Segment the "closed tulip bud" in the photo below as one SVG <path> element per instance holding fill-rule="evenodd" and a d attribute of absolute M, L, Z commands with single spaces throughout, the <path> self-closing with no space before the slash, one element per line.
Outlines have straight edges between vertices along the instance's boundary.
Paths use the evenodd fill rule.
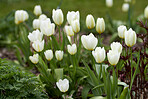
<path fill-rule="evenodd" d="M 124 38 L 125 36 L 125 31 L 127 31 L 127 30 L 126 26 L 122 25 L 118 27 L 118 35 L 120 38 Z"/>
<path fill-rule="evenodd" d="M 91 29 L 95 27 L 95 21 L 93 16 L 91 15 L 87 15 L 86 20 L 86 25 L 88 29 Z"/>
<path fill-rule="evenodd" d="M 109 50 L 108 54 L 107 52 L 107 57 L 110 64 L 112 65 L 116 65 L 118 62 L 120 57 L 120 53 L 117 52 L 112 50 Z"/>
<path fill-rule="evenodd" d="M 82 43 L 85 49 L 86 48 L 87 50 L 91 50 L 95 49 L 96 45 L 97 47 L 98 40 L 91 32 L 90 34 L 86 36 L 87 35 L 82 35 L 81 40 Z"/>
<path fill-rule="evenodd" d="M 23 10 L 17 10 L 15 13 L 15 23 L 18 24 L 19 24 L 25 21 L 29 18 L 29 16 L 27 12 Z"/>
<path fill-rule="evenodd" d="M 76 44 L 71 44 L 73 45 L 67 45 L 68 52 L 72 55 L 73 55 L 77 52 L 77 48 Z"/>
<path fill-rule="evenodd" d="M 28 38 L 31 42 L 38 41 L 36 40 L 41 41 L 42 41 L 43 33 L 42 35 L 42 31 L 41 33 L 38 29 L 36 30 L 35 30 L 31 33 L 29 33 Z"/>
<path fill-rule="evenodd" d="M 58 25 L 61 25 L 63 22 L 64 18 L 63 13 L 61 9 L 56 9 L 58 10 L 53 9 L 52 14 L 53 21 Z"/>
<path fill-rule="evenodd" d="M 32 63 L 37 64 L 39 60 L 38 57 L 40 56 L 37 54 L 32 55 L 34 56 L 29 56 L 29 60 L 30 59 Z"/>
<path fill-rule="evenodd" d="M 105 23 L 103 18 L 98 18 L 97 20 L 96 27 L 96 31 L 100 34 L 104 32 L 105 30 Z"/>
<path fill-rule="evenodd" d="M 44 40 L 42 41 L 36 40 L 38 41 L 34 41 L 32 45 L 32 47 L 33 47 L 35 51 L 40 52 L 44 49 Z"/>
<path fill-rule="evenodd" d="M 37 17 L 38 16 L 42 14 L 41 6 L 40 5 L 36 5 L 34 8 L 34 13 Z"/>
<path fill-rule="evenodd" d="M 106 0 L 106 6 L 108 7 L 112 7 L 113 5 L 113 0 Z"/>
<path fill-rule="evenodd" d="M 65 79 L 63 80 L 61 79 L 57 82 L 56 83 L 57 86 L 61 92 L 65 92 L 68 91 L 69 87 L 69 80 Z"/>
<path fill-rule="evenodd" d="M 75 20 L 71 22 L 73 23 L 71 25 L 74 32 L 74 33 L 78 33 L 80 30 L 80 25 L 79 20 Z"/>
<path fill-rule="evenodd" d="M 73 30 L 71 26 L 65 26 L 65 30 L 67 35 L 70 36 L 74 36 L 74 34 Z"/>
<path fill-rule="evenodd" d="M 148 20 L 148 6 L 147 6 L 144 11 L 144 15 L 146 19 L 147 18 Z"/>
<path fill-rule="evenodd" d="M 124 0 L 124 2 L 131 2 L 131 0 Z"/>
<path fill-rule="evenodd" d="M 122 10 L 123 12 L 127 12 L 129 9 L 129 4 L 128 3 L 124 3 L 122 6 Z"/>
<path fill-rule="evenodd" d="M 122 45 L 118 42 L 113 42 L 111 45 L 111 50 L 115 51 L 119 53 L 123 52 L 122 51 Z"/>
<path fill-rule="evenodd" d="M 48 17 L 44 14 L 42 14 L 39 16 L 39 20 L 46 20 L 47 18 Z"/>
<path fill-rule="evenodd" d="M 125 32 L 125 44 L 129 47 L 133 47 L 131 46 L 135 45 L 137 38 L 136 32 L 134 31 L 130 28 L 129 30 Z"/>
<path fill-rule="evenodd" d="M 49 20 L 47 19 L 45 20 L 43 20 L 40 25 L 40 29 L 43 34 L 47 36 L 50 36 L 54 34 L 55 30 L 55 24 L 50 22 L 50 18 Z"/>
<path fill-rule="evenodd" d="M 55 52 L 56 59 L 59 61 L 61 61 L 63 58 L 63 54 L 64 52 L 60 50 L 59 50 Z"/>
<path fill-rule="evenodd" d="M 35 29 L 39 29 L 40 27 L 40 20 L 38 19 L 34 19 L 33 22 L 33 28 Z"/>
<path fill-rule="evenodd" d="M 51 50 L 46 50 L 44 53 L 46 59 L 49 61 L 53 58 L 53 51 Z"/>
<path fill-rule="evenodd" d="M 70 44 L 72 43 L 71 38 L 70 36 L 67 36 L 68 39 Z"/>
<path fill-rule="evenodd" d="M 106 56 L 106 54 L 104 48 L 103 46 L 103 48 L 99 47 L 95 47 L 97 48 L 93 51 L 92 50 L 92 54 L 95 59 L 97 63 L 102 63 L 104 60 Z"/>
<path fill-rule="evenodd" d="M 67 20 L 70 25 L 72 24 L 72 21 L 77 20 L 81 19 L 80 18 L 80 16 L 79 11 L 73 12 L 75 11 L 70 11 L 72 12 L 68 11 L 67 16 Z"/>

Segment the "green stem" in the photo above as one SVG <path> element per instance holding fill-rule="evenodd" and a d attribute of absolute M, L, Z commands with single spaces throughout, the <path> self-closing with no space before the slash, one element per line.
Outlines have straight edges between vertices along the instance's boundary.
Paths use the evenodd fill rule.
<path fill-rule="evenodd" d="M 72 55 L 72 59 L 74 72 L 74 76 L 73 76 L 75 79 L 76 71 L 76 66 L 75 55 Z"/>
<path fill-rule="evenodd" d="M 61 42 L 61 35 L 60 26 L 58 26 L 59 34 L 59 45 Z"/>
<path fill-rule="evenodd" d="M 91 52 L 90 53 L 91 59 L 93 68 L 96 73 L 95 62 L 94 58 Z"/>
<path fill-rule="evenodd" d="M 132 62 L 133 58 L 132 57 L 132 48 L 130 48 L 131 54 L 131 79 L 132 77 L 133 69 Z"/>
<path fill-rule="evenodd" d="M 116 64 L 116 68 L 117 78 L 117 99 L 119 98 L 119 94 L 118 87 L 118 66 Z"/>
<path fill-rule="evenodd" d="M 100 81 L 101 78 L 102 68 L 102 63 L 100 63 L 100 67 L 99 76 L 98 75 Z"/>
<path fill-rule="evenodd" d="M 100 46 L 102 46 L 101 41 L 101 34 L 99 34 L 98 37 L 98 46 L 102 47 Z"/>

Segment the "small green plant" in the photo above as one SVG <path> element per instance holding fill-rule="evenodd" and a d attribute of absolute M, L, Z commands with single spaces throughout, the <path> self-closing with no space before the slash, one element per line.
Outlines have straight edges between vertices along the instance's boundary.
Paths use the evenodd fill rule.
<path fill-rule="evenodd" d="M 26 99 L 48 99 L 48 97 L 46 93 L 44 92 L 43 85 L 38 80 L 36 76 L 30 73 L 25 72 L 24 70 L 20 69 L 20 66 L 16 65 L 15 64 L 11 62 L 11 63 L 4 59 L 0 59 L 0 99 L 23 99 L 21 98 Z"/>

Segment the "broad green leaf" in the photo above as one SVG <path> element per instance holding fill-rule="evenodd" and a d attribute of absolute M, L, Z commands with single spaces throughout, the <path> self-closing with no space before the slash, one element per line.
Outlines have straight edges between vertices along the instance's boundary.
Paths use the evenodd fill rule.
<path fill-rule="evenodd" d="M 126 99 L 126 98 L 128 91 L 128 87 L 126 87 L 122 92 L 119 98 L 120 99 Z"/>
<path fill-rule="evenodd" d="M 54 70 L 55 71 L 55 75 L 57 82 L 59 79 L 63 79 L 63 68 L 59 68 Z"/>
<path fill-rule="evenodd" d="M 87 99 L 87 97 L 88 93 L 91 88 L 91 86 L 87 85 L 86 84 L 83 88 L 82 93 L 82 99 Z"/>

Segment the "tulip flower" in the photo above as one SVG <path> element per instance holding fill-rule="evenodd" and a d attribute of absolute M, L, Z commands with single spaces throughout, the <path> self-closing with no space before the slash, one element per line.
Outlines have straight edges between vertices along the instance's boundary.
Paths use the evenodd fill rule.
<path fill-rule="evenodd" d="M 120 38 L 124 38 L 125 36 L 125 31 L 127 31 L 127 30 L 126 26 L 122 25 L 118 27 L 118 35 Z"/>
<path fill-rule="evenodd" d="M 56 9 L 58 10 L 53 9 L 52 14 L 53 21 L 58 25 L 61 25 L 63 22 L 64 18 L 63 13 L 61 9 Z"/>
<path fill-rule="evenodd" d="M 70 36 L 74 36 L 74 34 L 73 30 L 71 26 L 65 26 L 65 30 L 67 35 Z"/>
<path fill-rule="evenodd" d="M 29 58 L 33 64 L 37 64 L 39 60 L 38 57 L 40 56 L 37 54 L 32 55 L 34 56 L 29 56 Z"/>
<path fill-rule="evenodd" d="M 134 31 L 130 28 L 129 30 L 125 32 L 125 44 L 129 47 L 133 47 L 131 46 L 135 45 L 137 38 L 136 32 Z"/>
<path fill-rule="evenodd" d="M 40 5 L 36 5 L 34 8 L 34 13 L 37 17 L 38 16 L 42 14 L 41 6 Z"/>
<path fill-rule="evenodd" d="M 146 19 L 147 18 L 148 20 L 148 6 L 147 6 L 144 11 L 144 15 Z"/>
<path fill-rule="evenodd" d="M 39 16 L 39 20 L 46 20 L 47 18 L 48 17 L 44 14 L 42 14 Z"/>
<path fill-rule="evenodd" d="M 107 57 L 110 64 L 112 65 L 116 65 L 118 62 L 120 57 L 120 53 L 117 52 L 112 50 L 109 50 L 108 54 L 107 52 Z"/>
<path fill-rule="evenodd" d="M 61 61 L 63 58 L 63 54 L 64 52 L 60 50 L 59 50 L 55 52 L 56 59 L 59 61 Z"/>
<path fill-rule="evenodd" d="M 57 86 L 61 92 L 65 92 L 68 91 L 69 87 L 69 80 L 65 79 L 63 80 L 61 79 L 57 82 L 56 83 Z"/>
<path fill-rule="evenodd" d="M 106 0 L 106 6 L 108 7 L 112 7 L 113 5 L 113 0 Z"/>
<path fill-rule="evenodd" d="M 129 4 L 128 3 L 124 3 L 122 6 L 122 10 L 123 12 L 127 12 L 129 9 Z"/>
<path fill-rule="evenodd" d="M 67 36 L 68 40 L 69 40 L 70 44 L 72 43 L 71 38 L 70 36 Z"/>
<path fill-rule="evenodd" d="M 122 50 L 122 45 L 118 42 L 113 42 L 111 45 L 111 50 L 115 51 L 121 54 Z"/>
<path fill-rule="evenodd" d="M 81 40 L 82 43 L 85 49 L 86 48 L 88 50 L 92 50 L 97 46 L 98 40 L 91 32 L 90 34 L 86 36 L 87 35 L 82 35 Z"/>
<path fill-rule="evenodd" d="M 106 56 L 106 54 L 104 48 L 103 46 L 103 48 L 99 47 L 95 47 L 97 48 L 93 51 L 92 50 L 92 54 L 95 59 L 97 63 L 102 63 L 104 60 Z"/>
<path fill-rule="evenodd" d="M 71 25 L 74 32 L 74 33 L 78 33 L 80 30 L 80 24 L 78 19 L 71 22 L 73 23 Z"/>
<path fill-rule="evenodd" d="M 33 22 L 33 28 L 35 29 L 39 29 L 40 27 L 40 20 L 38 19 L 34 19 Z"/>
<path fill-rule="evenodd" d="M 32 47 L 33 47 L 35 51 L 40 52 L 44 49 L 44 40 L 42 41 L 36 40 L 38 41 L 34 41 L 32 45 Z"/>
<path fill-rule="evenodd" d="M 81 19 L 80 18 L 80 16 L 79 11 L 73 12 L 75 11 L 70 11 L 72 12 L 68 11 L 67 16 L 67 20 L 70 25 L 72 24 L 72 21 L 77 20 Z"/>
<path fill-rule="evenodd" d="M 100 34 L 104 32 L 105 30 L 105 23 L 103 18 L 98 18 L 97 20 L 96 27 L 96 31 Z"/>
<path fill-rule="evenodd" d="M 77 52 L 77 48 L 76 44 L 71 44 L 73 45 L 67 45 L 68 52 L 72 55 L 73 55 Z"/>
<path fill-rule="evenodd" d="M 53 58 L 53 51 L 51 50 L 46 50 L 44 53 L 46 59 L 49 61 Z"/>
<path fill-rule="evenodd" d="M 43 33 L 42 35 L 42 31 L 41 33 L 38 29 L 36 30 L 35 30 L 31 33 L 29 33 L 28 38 L 31 42 L 38 41 L 36 40 L 41 41 L 42 41 Z"/>
<path fill-rule="evenodd" d="M 43 34 L 47 36 L 50 36 L 54 34 L 55 30 L 55 24 L 53 23 L 51 23 L 50 19 L 45 19 L 47 20 L 43 20 L 40 25 L 40 29 Z"/>
<path fill-rule="evenodd" d="M 19 24 L 25 21 L 29 18 L 29 16 L 27 12 L 23 10 L 17 10 L 15 13 L 15 24 Z"/>
<path fill-rule="evenodd" d="M 95 21 L 93 16 L 89 14 L 88 16 L 87 14 L 86 21 L 86 25 L 88 29 L 91 29 L 95 27 Z"/>

